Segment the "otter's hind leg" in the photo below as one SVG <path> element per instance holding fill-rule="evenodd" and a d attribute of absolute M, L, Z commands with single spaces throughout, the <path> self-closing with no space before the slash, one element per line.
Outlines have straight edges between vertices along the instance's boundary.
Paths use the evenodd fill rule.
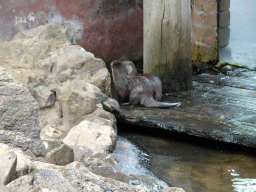
<path fill-rule="evenodd" d="M 141 95 L 143 94 L 143 87 L 141 86 L 137 86 L 133 88 L 130 92 L 129 101 L 132 105 L 136 105 L 136 104 L 140 103 L 141 99 Z"/>

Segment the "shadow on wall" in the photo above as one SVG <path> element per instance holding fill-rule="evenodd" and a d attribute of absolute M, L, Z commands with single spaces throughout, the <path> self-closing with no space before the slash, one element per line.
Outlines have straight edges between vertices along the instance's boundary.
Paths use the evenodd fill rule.
<path fill-rule="evenodd" d="M 8 1 L 0 0 L 0 41 L 10 41 L 16 33 L 22 30 L 37 27 L 41 25 L 58 21 L 63 21 L 73 29 L 77 38 L 77 43 L 82 46 L 88 51 L 92 52 L 97 57 L 99 57 L 105 60 L 123 59 L 138 60 L 142 58 L 143 54 L 143 4 L 141 0 L 124 0 L 120 1 L 112 0 L 61 0 L 26 0 Z"/>

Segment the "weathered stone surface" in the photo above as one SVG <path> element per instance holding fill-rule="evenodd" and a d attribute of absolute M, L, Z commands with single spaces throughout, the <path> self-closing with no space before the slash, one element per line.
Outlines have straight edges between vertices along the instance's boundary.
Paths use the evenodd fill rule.
<path fill-rule="evenodd" d="M 17 164 L 16 168 L 15 177 L 18 177 L 26 174 L 32 171 L 33 169 L 33 165 L 31 160 L 31 157 L 25 154 L 24 153 L 20 148 L 15 148 L 10 145 L 0 143 L 0 154 L 3 155 L 3 154 L 15 152 L 15 153 L 17 157 Z"/>
<path fill-rule="evenodd" d="M 256 98 L 255 99 L 256 91 L 255 80 L 256 72 L 245 69 L 237 69 L 232 72 L 232 76 L 226 76 L 221 74 L 217 75 L 202 74 L 194 76 L 193 91 L 176 94 L 176 97 L 164 97 L 163 99 L 170 102 L 174 102 L 180 101 L 181 105 L 177 108 L 171 108 L 167 110 L 157 109 L 152 110 L 141 107 L 132 108 L 121 106 L 121 113 L 123 117 L 119 119 L 129 123 L 144 126 L 163 129 L 187 134 L 191 135 L 229 143 L 232 143 L 254 148 L 256 147 L 256 133 L 255 129 L 256 123 L 256 112 L 255 108 Z"/>
<path fill-rule="evenodd" d="M 115 126 L 117 122 L 115 116 L 111 113 L 102 109 L 103 108 L 97 108 L 94 112 L 88 115 L 83 118 L 84 120 L 95 121 L 95 122 L 100 121 L 100 122 L 105 124 L 106 125 L 113 126 L 116 130 L 116 126 Z"/>
<path fill-rule="evenodd" d="M 67 192 L 76 192 L 75 188 L 68 182 L 63 177 L 58 171 L 51 169 L 43 169 L 43 168 L 34 171 L 13 181 L 6 186 L 10 191 L 21 192 L 32 190 L 34 188 L 38 186 L 41 188 L 48 188 L 52 190 Z"/>
<path fill-rule="evenodd" d="M 105 67 L 105 64 L 103 60 L 96 58 L 95 58 L 93 54 L 89 52 L 86 52 L 81 46 L 77 45 L 70 45 L 72 46 L 63 47 L 56 51 L 56 55 L 55 57 L 56 61 L 53 67 L 52 72 L 54 75 L 58 76 L 62 72 L 68 69 L 74 69 L 78 70 L 82 68 L 82 67 L 90 71 L 96 71 L 100 69 Z"/>
<path fill-rule="evenodd" d="M 228 10 L 230 7 L 230 0 L 220 0 L 219 3 L 220 12 L 221 11 Z"/>
<path fill-rule="evenodd" d="M 115 149 L 117 136 L 115 131 L 113 127 L 100 122 L 93 122 L 86 120 L 84 120 L 69 131 L 67 135 L 63 140 L 63 142 L 69 146 L 79 146 L 86 147 L 93 150 L 93 151 L 97 151 L 103 153 L 109 153 L 113 151 Z"/>
<path fill-rule="evenodd" d="M 40 108 L 43 108 L 53 106 L 56 100 L 56 98 L 53 92 L 51 92 L 47 87 L 41 86 L 39 86 L 33 89 L 33 94 L 35 98 L 38 103 Z"/>
<path fill-rule="evenodd" d="M 0 124 L 0 141 L 7 143 L 12 143 L 12 145 L 21 147 L 23 149 L 31 152 L 37 156 L 42 156 L 44 153 L 44 147 L 42 142 L 39 137 L 40 128 L 39 127 L 39 118 L 38 114 L 39 110 L 39 107 L 36 101 L 30 93 L 26 87 L 19 83 L 12 77 L 6 72 L 6 70 L 0 67 Z"/>
<path fill-rule="evenodd" d="M 92 84 L 98 87 L 102 92 L 108 96 L 110 96 L 110 92 L 111 86 L 110 88 L 111 82 L 111 80 L 110 75 L 107 69 L 108 68 L 103 68 L 98 70 L 97 69 L 96 73 L 93 74 L 89 80 L 88 83 Z"/>
<path fill-rule="evenodd" d="M 1 185 L 5 185 L 9 183 L 13 180 L 14 180 L 16 175 L 17 157 L 15 153 L 16 152 L 11 152 L 4 154 L 0 155 L 0 171 L 1 169 L 0 179 Z"/>
<path fill-rule="evenodd" d="M 160 192 L 184 192 L 186 191 L 181 188 L 173 187 L 167 187 L 169 188 L 165 188 L 159 191 Z"/>
<path fill-rule="evenodd" d="M 84 165 L 78 162 L 74 162 L 66 166 L 66 168 L 72 168 L 75 170 L 72 172 L 62 172 L 66 175 L 63 176 L 69 181 L 72 182 L 73 186 L 75 186 L 78 191 L 105 191 L 109 190 L 112 191 L 121 191 L 148 192 L 147 188 L 143 186 L 139 185 L 131 186 L 126 183 L 121 182 L 110 178 L 102 177 L 90 172 L 86 169 Z M 81 178 L 81 179 L 86 182 L 78 182 L 80 181 L 76 179 L 74 180 L 71 174 L 75 174 L 76 178 Z"/>
<path fill-rule="evenodd" d="M 223 11 L 219 13 L 219 27 L 226 27 L 230 26 L 230 11 L 228 10 L 224 11 Z"/>
<path fill-rule="evenodd" d="M 120 111 L 120 107 L 118 102 L 116 102 L 118 101 L 112 98 L 108 98 L 105 102 L 102 103 L 103 107 L 105 110 L 110 112 L 115 113 Z"/>
<path fill-rule="evenodd" d="M 218 29 L 218 33 L 219 41 L 218 39 L 219 45 L 219 47 L 222 48 L 228 46 L 230 38 L 230 28 L 228 27 L 224 27 L 226 28 L 220 28 Z"/>
<path fill-rule="evenodd" d="M 31 63 L 38 59 L 44 59 L 49 56 L 49 53 L 55 51 L 64 45 L 67 45 L 73 43 L 73 38 L 72 34 L 65 24 L 61 22 L 57 22 L 59 23 L 54 23 L 37 27 L 32 29 L 24 30 L 15 35 L 13 39 L 10 43 L 12 56 L 17 59 L 21 59 L 21 63 Z"/>
<path fill-rule="evenodd" d="M 50 141 L 58 139 L 63 135 L 64 131 L 55 126 L 51 125 L 48 125 L 46 126 L 41 129 L 40 136 L 41 140 L 46 141 Z"/>
<path fill-rule="evenodd" d="M 45 159 L 49 162 L 53 164 L 60 165 L 66 165 L 74 161 L 74 154 L 73 150 L 62 142 L 60 141 L 44 141 L 44 143 L 48 143 L 45 145 L 47 146 L 46 149 L 47 149 Z"/>
<path fill-rule="evenodd" d="M 60 73 L 60 75 L 58 77 L 59 81 L 62 83 L 68 80 L 71 80 L 72 78 L 72 74 L 73 76 L 74 70 L 73 69 L 70 69 L 66 70 Z"/>
<path fill-rule="evenodd" d="M 64 124 L 68 127 L 70 127 L 76 123 L 78 123 L 78 120 L 83 117 L 83 116 L 93 112 L 97 108 L 96 104 L 106 101 L 108 97 L 104 94 L 95 86 L 87 83 L 81 80 L 72 80 L 74 81 L 69 81 L 64 83 L 57 91 L 57 100 L 60 101 L 60 105 L 63 116 L 63 120 Z"/>

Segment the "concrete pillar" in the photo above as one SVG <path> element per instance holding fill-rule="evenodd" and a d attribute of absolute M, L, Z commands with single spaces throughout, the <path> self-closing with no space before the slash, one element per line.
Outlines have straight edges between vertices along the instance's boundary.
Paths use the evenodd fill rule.
<path fill-rule="evenodd" d="M 191 15 L 190 0 L 143 0 L 144 38 L 144 61 L 143 65 L 144 73 L 150 73 L 158 75 L 162 81 L 163 85 L 163 92 L 167 92 L 174 91 L 178 92 L 188 90 L 192 88 L 191 77 L 192 70 L 191 63 Z"/>

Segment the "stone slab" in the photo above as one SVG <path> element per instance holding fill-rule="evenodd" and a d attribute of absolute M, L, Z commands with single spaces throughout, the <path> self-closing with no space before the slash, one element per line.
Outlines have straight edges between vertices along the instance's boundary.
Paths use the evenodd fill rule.
<path fill-rule="evenodd" d="M 181 133 L 185 133 L 189 135 L 206 138 L 214 140 L 237 144 L 249 147 L 256 148 L 256 83 L 255 79 L 256 75 L 256 71 L 248 71 L 235 74 L 232 76 L 200 74 L 200 75 L 194 77 L 193 86 L 193 90 L 189 92 L 183 92 L 183 93 L 170 96 L 165 96 L 162 100 L 170 102 L 181 102 L 182 104 L 178 107 L 165 109 L 138 107 L 122 106 L 119 120 L 127 123 L 139 125 L 147 127 L 158 128 Z"/>

